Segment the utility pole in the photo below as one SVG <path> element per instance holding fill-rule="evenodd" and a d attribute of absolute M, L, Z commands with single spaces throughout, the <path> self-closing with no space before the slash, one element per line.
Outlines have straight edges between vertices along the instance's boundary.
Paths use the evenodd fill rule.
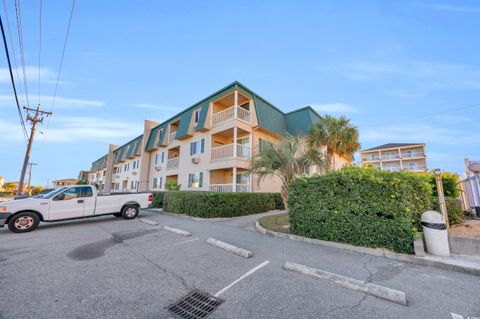
<path fill-rule="evenodd" d="M 32 169 L 33 165 L 37 165 L 37 163 L 28 162 L 30 163 L 28 163 L 29 169 L 28 186 L 28 193 L 30 196 L 31 192 L 31 183 Z"/>
<path fill-rule="evenodd" d="M 29 162 L 30 154 L 35 134 L 37 123 L 42 123 L 44 115 L 48 117 L 53 113 L 40 110 L 40 105 L 38 105 L 36 109 L 34 109 L 27 107 L 23 107 L 27 112 L 27 116 L 26 120 L 32 123 L 32 125 L 29 140 L 28 138 L 28 143 L 26 152 L 23 164 L 20 178 L 17 191 L 17 196 L 21 195 L 23 187 L 27 166 Z M 32 117 L 29 112 L 35 112 L 34 116 Z"/>
<path fill-rule="evenodd" d="M 437 192 L 441 214 L 443 215 L 447 228 L 448 230 L 449 226 L 448 214 L 447 212 L 444 193 L 442 180 L 441 171 L 440 169 L 435 169 L 434 172 L 436 179 Z"/>

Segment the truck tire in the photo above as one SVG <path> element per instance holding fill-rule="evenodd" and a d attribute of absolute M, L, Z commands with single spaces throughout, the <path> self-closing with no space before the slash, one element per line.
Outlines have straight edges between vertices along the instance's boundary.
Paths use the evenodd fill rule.
<path fill-rule="evenodd" d="M 14 215 L 8 222 L 8 227 L 11 232 L 18 233 L 22 233 L 29 232 L 34 230 L 38 227 L 40 220 L 39 216 L 37 214 L 30 212 L 25 212 Z"/>
<path fill-rule="evenodd" d="M 132 219 L 136 218 L 139 212 L 139 209 L 137 205 L 127 205 L 123 207 L 121 213 L 123 218 L 126 219 Z"/>

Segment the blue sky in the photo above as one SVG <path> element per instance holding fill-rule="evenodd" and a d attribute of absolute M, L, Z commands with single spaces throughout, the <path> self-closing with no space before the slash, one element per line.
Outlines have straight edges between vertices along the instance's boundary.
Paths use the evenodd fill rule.
<path fill-rule="evenodd" d="M 96 1 L 78 0 L 52 117 L 42 125 L 32 152 L 32 161 L 38 164 L 33 171 L 33 183 L 42 185 L 51 179 L 77 176 L 79 169 L 89 169 L 92 161 L 105 154 L 109 143 L 122 144 L 141 134 L 144 119 L 162 121 L 236 79 L 285 111 L 312 104 L 321 114 L 347 115 L 360 130 L 362 149 L 390 142 L 427 142 L 428 166 L 463 173 L 463 157 L 480 158 L 478 123 L 480 119 L 480 1 L 234 1 Z M 70 7 L 69 1 L 44 0 L 40 89 L 40 102 L 43 108 L 50 109 Z M 18 180 L 25 148 L 8 78 L 6 59 L 2 51 L 0 62 L 0 174 L 8 180 Z M 39 7 L 37 1 L 27 1 L 21 7 L 30 106 L 38 104 L 38 23 Z M 7 0 L 11 28 L 15 31 L 14 1 Z M 14 32 L 17 57 L 19 62 L 18 41 Z"/>

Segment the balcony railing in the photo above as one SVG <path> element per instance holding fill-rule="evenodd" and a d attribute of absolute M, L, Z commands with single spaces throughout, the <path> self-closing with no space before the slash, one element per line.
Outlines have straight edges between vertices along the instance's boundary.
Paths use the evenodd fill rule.
<path fill-rule="evenodd" d="M 212 115 L 212 125 L 213 127 L 219 125 L 228 121 L 234 119 L 235 115 L 234 106 L 228 108 L 213 114 Z M 251 118 L 250 111 L 243 109 L 245 108 L 237 107 L 237 118 L 241 119 L 245 121 L 250 122 Z"/>
<path fill-rule="evenodd" d="M 175 137 L 177 132 L 176 131 L 174 132 L 169 133 L 168 138 L 168 142 L 169 144 L 175 141 Z"/>
<path fill-rule="evenodd" d="M 365 162 L 370 162 L 379 161 L 380 159 L 380 157 L 376 156 L 378 157 L 367 157 L 362 160 Z"/>
<path fill-rule="evenodd" d="M 417 172 L 415 171 L 419 172 L 417 171 L 422 171 L 426 170 L 426 167 L 424 166 L 420 166 L 421 165 L 417 166 L 405 166 L 404 165 L 403 170 L 408 171 Z"/>
<path fill-rule="evenodd" d="M 179 163 L 179 159 L 177 158 L 171 158 L 173 159 L 168 159 L 167 162 L 167 170 L 171 169 L 175 169 L 178 168 Z"/>
<path fill-rule="evenodd" d="M 382 160 L 393 160 L 400 159 L 400 156 L 397 154 L 386 154 L 381 156 Z"/>
<path fill-rule="evenodd" d="M 212 148 L 211 151 L 211 159 L 212 161 L 223 160 L 229 160 L 234 158 L 234 150 L 235 144 L 229 144 L 221 146 Z M 245 146 L 238 144 L 236 144 L 237 149 L 237 153 L 236 157 L 238 158 L 247 159 L 250 157 L 250 147 Z"/>
<path fill-rule="evenodd" d="M 234 186 L 235 184 L 211 184 L 209 188 L 210 192 L 233 192 L 234 190 Z M 250 192 L 250 188 L 249 185 L 245 184 L 236 184 L 236 188 L 236 192 Z"/>
<path fill-rule="evenodd" d="M 422 152 L 417 152 L 415 153 L 403 153 L 402 155 L 402 159 L 414 158 L 423 157 L 426 155 Z"/>

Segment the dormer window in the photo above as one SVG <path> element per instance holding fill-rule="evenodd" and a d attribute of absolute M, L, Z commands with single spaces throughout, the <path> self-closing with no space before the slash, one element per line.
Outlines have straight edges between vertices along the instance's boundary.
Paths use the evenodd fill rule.
<path fill-rule="evenodd" d="M 194 126 L 195 128 L 198 124 L 200 116 L 200 109 L 196 110 L 194 112 Z"/>

